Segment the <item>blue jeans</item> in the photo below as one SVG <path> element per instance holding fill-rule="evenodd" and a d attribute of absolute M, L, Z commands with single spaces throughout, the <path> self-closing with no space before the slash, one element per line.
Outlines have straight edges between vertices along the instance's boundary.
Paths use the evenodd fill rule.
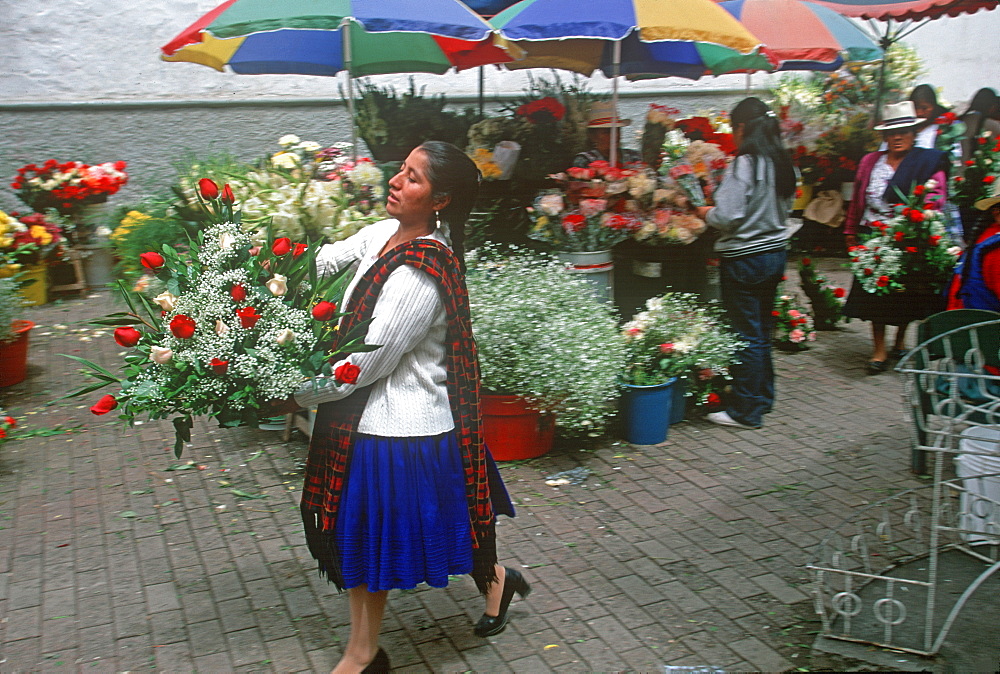
<path fill-rule="evenodd" d="M 730 417 L 741 423 L 752 426 L 761 426 L 763 414 L 770 412 L 774 402 L 775 389 L 771 350 L 771 342 L 774 319 L 772 314 L 777 287 L 785 271 L 787 251 L 778 250 L 737 258 L 721 258 L 720 272 L 722 302 L 731 327 L 748 345 L 735 354 L 740 362 L 731 367 L 733 395 L 726 410 Z"/>

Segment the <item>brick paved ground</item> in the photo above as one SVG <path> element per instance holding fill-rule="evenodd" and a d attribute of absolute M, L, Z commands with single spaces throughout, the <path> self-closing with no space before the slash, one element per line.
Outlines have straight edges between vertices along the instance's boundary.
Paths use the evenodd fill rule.
<path fill-rule="evenodd" d="M 809 651 L 815 629 L 804 566 L 824 532 L 862 505 L 921 482 L 909 472 L 908 429 L 902 415 L 898 375 L 866 376 L 862 370 L 868 351 L 866 327 L 856 322 L 835 333 L 823 333 L 808 353 L 776 354 L 779 383 L 777 408 L 760 431 L 729 430 L 696 419 L 674 426 L 667 444 L 635 447 L 609 438 L 591 445 L 562 445 L 543 458 L 501 468 L 520 513 L 499 526 L 502 561 L 521 565 L 536 590 L 527 601 L 512 604 L 512 625 L 500 636 L 482 641 L 470 632 L 483 607 L 470 580 L 458 578 L 448 589 L 392 593 L 382 638 L 395 666 L 411 671 L 653 671 L 667 664 L 771 671 L 848 665 Z M 79 383 L 76 366 L 58 353 L 84 355 L 114 367 L 120 350 L 110 338 L 78 323 L 112 309 L 108 293 L 30 309 L 27 316 L 39 324 L 33 332 L 28 381 L 0 391 L 0 401 L 30 429 L 75 426 L 78 433 L 28 438 L 3 446 L 0 463 L 0 671 L 325 671 L 335 664 L 347 635 L 347 602 L 317 576 L 305 546 L 296 508 L 306 445 L 299 436 L 284 444 L 275 431 L 198 427 L 182 463 L 172 459 L 170 428 L 161 422 L 122 429 L 114 419 L 92 417 L 82 401 L 51 401 Z M 594 471 L 585 486 L 546 487 L 544 477 L 578 465 Z M 843 280 L 838 260 L 825 259 L 822 267 Z"/>

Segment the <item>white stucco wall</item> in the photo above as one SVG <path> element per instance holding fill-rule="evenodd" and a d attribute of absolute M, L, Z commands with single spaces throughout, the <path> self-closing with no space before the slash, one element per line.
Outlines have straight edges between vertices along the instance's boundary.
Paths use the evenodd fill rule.
<path fill-rule="evenodd" d="M 19 205 L 6 185 L 16 166 L 49 158 L 95 161 L 125 159 L 133 179 L 121 198 L 140 195 L 170 182 L 170 163 L 187 151 L 203 154 L 217 148 L 250 160 L 274 149 L 274 140 L 285 132 L 327 143 L 349 138 L 349 121 L 336 93 L 340 78 L 297 76 L 236 76 L 193 64 L 160 62 L 158 49 L 198 17 L 218 4 L 219 0 L 18 0 L 0 0 L 0 122 L 5 130 L 0 139 L 0 209 Z M 909 40 L 929 63 L 925 80 L 942 87 L 951 102 L 963 101 L 982 85 L 1000 86 L 995 52 L 1000 32 L 1000 10 L 932 23 L 915 32 Z M 641 118 L 649 101 L 667 98 L 687 114 L 710 107 L 728 107 L 745 88 L 745 76 L 728 76 L 692 82 L 676 78 L 622 84 L 622 114 Z M 451 101 L 477 94 L 477 71 L 417 78 L 431 92 L 446 91 Z M 524 87 L 524 74 L 487 69 L 485 96 L 518 94 Z M 378 82 L 405 86 L 408 76 L 382 76 Z M 609 80 L 599 76 L 590 81 L 594 90 L 608 90 Z M 768 77 L 756 75 L 753 84 L 763 86 Z"/>

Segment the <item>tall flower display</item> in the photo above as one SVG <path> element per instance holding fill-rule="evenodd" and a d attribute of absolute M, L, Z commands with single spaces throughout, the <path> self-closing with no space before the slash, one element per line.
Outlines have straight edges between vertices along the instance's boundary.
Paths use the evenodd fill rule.
<path fill-rule="evenodd" d="M 115 326 L 114 340 L 128 350 L 122 377 L 84 358 L 68 356 L 86 365 L 96 382 L 71 394 L 82 395 L 111 384 L 120 390 L 101 399 L 91 410 L 98 415 L 118 409 L 121 419 L 131 422 L 144 413 L 152 419 L 172 417 L 176 432 L 175 452 L 179 456 L 184 442 L 189 440 L 194 416 L 207 415 L 225 426 L 259 423 L 259 416 L 269 417 L 269 401 L 286 399 L 296 391 L 305 378 L 318 375 L 337 376 L 330 365 L 350 353 L 378 348 L 363 344 L 364 329 L 342 336 L 336 329 L 348 277 L 345 273 L 319 278 L 314 260 L 320 245 L 307 246 L 269 235 L 264 246 L 257 247 L 233 210 L 231 191 L 208 181 L 201 184 L 200 202 L 212 223 L 200 230 L 184 249 L 164 245 L 161 250 L 144 253 L 140 263 L 162 283 L 166 291 L 151 299 L 127 289 L 123 282 L 118 285 L 129 309 L 95 321 L 98 325 Z"/>
<path fill-rule="evenodd" d="M 90 165 L 77 161 L 60 162 L 50 158 L 41 165 L 29 164 L 18 169 L 11 186 L 23 202 L 35 211 L 55 209 L 64 215 L 74 214 L 82 206 L 106 201 L 109 196 L 116 193 L 127 183 L 126 162 L 120 161 Z"/>

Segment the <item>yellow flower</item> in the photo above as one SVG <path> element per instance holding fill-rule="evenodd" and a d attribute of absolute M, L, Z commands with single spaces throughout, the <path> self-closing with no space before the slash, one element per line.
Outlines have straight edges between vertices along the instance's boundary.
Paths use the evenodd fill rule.
<path fill-rule="evenodd" d="M 504 173 L 492 160 L 479 167 L 484 179 L 490 180 L 499 178 Z"/>
<path fill-rule="evenodd" d="M 142 225 L 153 216 L 149 215 L 136 210 L 133 210 L 128 212 L 111 235 L 111 240 L 119 241 L 132 230 Z"/>
<path fill-rule="evenodd" d="M 40 245 L 47 245 L 52 242 L 52 234 L 48 232 L 44 226 L 38 225 L 34 225 L 29 228 L 29 232 L 32 237 L 40 242 Z"/>

